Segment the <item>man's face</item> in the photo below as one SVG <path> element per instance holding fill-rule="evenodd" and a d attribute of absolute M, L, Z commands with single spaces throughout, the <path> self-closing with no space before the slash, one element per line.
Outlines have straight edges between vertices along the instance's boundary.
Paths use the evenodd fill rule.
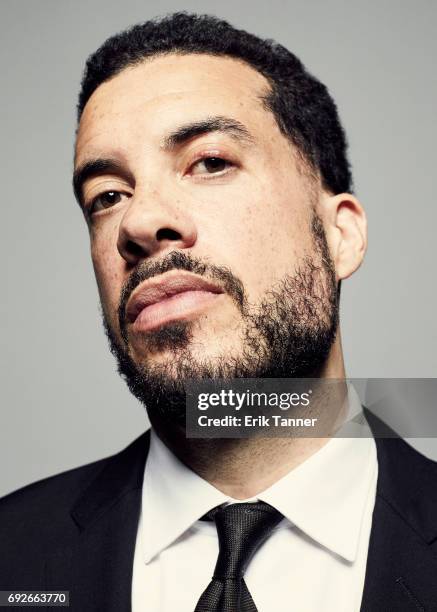
<path fill-rule="evenodd" d="M 136 387 L 158 380 L 164 385 L 197 374 L 222 376 L 301 375 L 312 373 L 323 362 L 332 344 L 337 322 L 335 279 L 319 217 L 315 215 L 319 190 L 302 169 L 289 141 L 282 135 L 272 114 L 263 106 L 261 97 L 269 88 L 264 76 L 235 59 L 202 55 L 172 55 L 157 57 L 122 72 L 96 89 L 86 106 L 78 130 L 75 169 L 100 159 L 85 176 L 81 197 L 89 225 L 92 257 L 100 294 L 106 329 L 113 349 L 124 369 L 136 374 Z"/>

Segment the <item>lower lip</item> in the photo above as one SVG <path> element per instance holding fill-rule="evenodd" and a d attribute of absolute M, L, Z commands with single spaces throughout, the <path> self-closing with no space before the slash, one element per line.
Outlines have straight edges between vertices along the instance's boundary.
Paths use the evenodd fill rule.
<path fill-rule="evenodd" d="M 188 319 L 195 314 L 215 301 L 221 294 L 213 293 L 209 291 L 195 290 L 180 293 L 160 301 L 144 308 L 139 314 L 133 324 L 133 331 L 148 331 L 156 329 L 165 324 L 175 320 Z"/>

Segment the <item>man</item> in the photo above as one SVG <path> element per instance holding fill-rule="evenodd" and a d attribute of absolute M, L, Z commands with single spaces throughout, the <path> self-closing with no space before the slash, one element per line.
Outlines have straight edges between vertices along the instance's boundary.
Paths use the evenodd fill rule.
<path fill-rule="evenodd" d="M 121 372 L 133 394 L 145 405 L 153 428 L 117 455 L 31 485 L 2 499 L 0 507 L 1 558 L 0 587 L 4 590 L 67 590 L 72 610 L 285 611 L 400 611 L 437 609 L 437 467 L 399 439 L 304 437 L 225 439 L 189 438 L 185 430 L 185 400 L 187 379 L 294 378 L 345 379 L 338 317 L 340 284 L 360 266 L 366 249 L 366 217 L 352 190 L 345 140 L 334 103 L 323 85 L 308 73 L 297 58 L 279 45 L 259 39 L 212 17 L 176 14 L 159 21 L 148 22 L 112 37 L 88 61 L 79 98 L 74 178 L 74 189 L 88 226 L 106 333 Z M 367 415 L 374 432 L 381 424 Z"/>

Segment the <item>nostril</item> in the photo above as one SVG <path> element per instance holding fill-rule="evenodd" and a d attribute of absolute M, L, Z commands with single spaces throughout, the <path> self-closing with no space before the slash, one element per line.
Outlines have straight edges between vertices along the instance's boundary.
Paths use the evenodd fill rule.
<path fill-rule="evenodd" d="M 126 249 L 129 254 L 134 256 L 137 257 L 144 256 L 144 250 L 140 245 L 135 242 L 129 240 L 126 244 Z"/>
<path fill-rule="evenodd" d="M 163 228 L 158 230 L 156 237 L 157 241 L 166 240 L 172 240 L 172 241 L 181 239 L 181 237 L 180 233 L 169 228 Z"/>

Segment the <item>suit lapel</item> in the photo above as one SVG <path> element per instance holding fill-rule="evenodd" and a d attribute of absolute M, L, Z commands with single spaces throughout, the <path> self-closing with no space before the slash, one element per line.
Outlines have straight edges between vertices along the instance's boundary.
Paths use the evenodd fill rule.
<path fill-rule="evenodd" d="M 361 612 L 380 612 L 385 609 L 394 612 L 429 612 L 437 610 L 437 560 L 435 555 L 427 544 L 404 521 L 382 497 L 378 496 L 375 505 L 368 556 L 365 582 L 361 608 Z"/>
<path fill-rule="evenodd" d="M 437 611 L 437 557 L 435 547 L 437 543 L 437 505 L 436 468 L 434 463 L 427 460 L 399 438 L 395 438 L 375 416 L 365 410 L 366 417 L 375 435 L 378 460 L 378 484 L 370 538 L 365 581 L 361 608 L 361 612 L 379 612 L 386 610 L 397 612 Z M 382 430 L 385 437 L 378 437 Z"/>
<path fill-rule="evenodd" d="M 57 552 L 48 559 L 46 565 L 46 589 L 70 590 L 70 609 L 74 612 L 131 612 L 131 590 L 133 563 L 137 530 L 141 506 L 141 492 L 144 467 L 149 445 L 149 434 L 146 433 L 135 441 L 125 450 L 111 458 L 102 470 L 75 504 L 71 514 L 78 528 L 78 538 L 72 545 Z"/>

